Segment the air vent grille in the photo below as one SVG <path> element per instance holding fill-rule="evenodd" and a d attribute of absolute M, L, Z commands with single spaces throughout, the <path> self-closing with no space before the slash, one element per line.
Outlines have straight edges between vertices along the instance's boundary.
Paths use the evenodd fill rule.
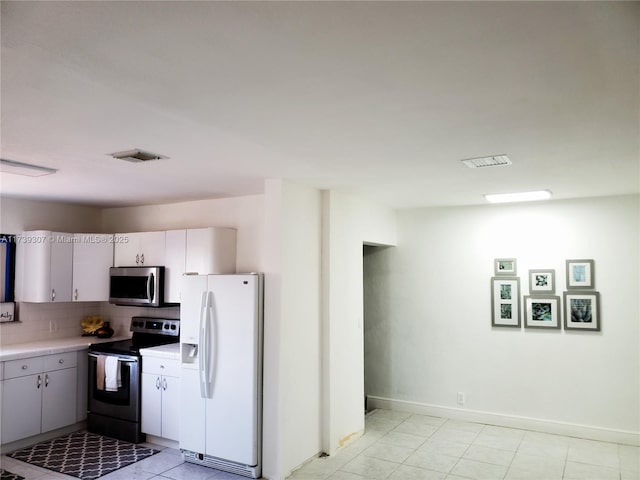
<path fill-rule="evenodd" d="M 513 165 L 511 161 L 507 156 L 508 155 L 497 155 L 484 157 L 480 157 L 462 160 L 462 162 L 468 167 L 473 169 L 480 168 L 493 167 Z"/>
<path fill-rule="evenodd" d="M 114 158 L 131 162 L 146 162 L 150 161 L 163 159 L 167 159 L 168 157 L 139 149 L 129 150 L 107 154 Z"/>

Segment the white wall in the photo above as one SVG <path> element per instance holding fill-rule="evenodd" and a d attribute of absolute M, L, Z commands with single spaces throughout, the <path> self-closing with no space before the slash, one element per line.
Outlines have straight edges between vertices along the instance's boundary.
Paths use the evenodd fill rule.
<path fill-rule="evenodd" d="M 442 413 L 454 416 L 466 412 L 491 413 L 493 421 L 509 423 L 509 418 L 540 420 L 538 428 L 577 432 L 583 435 L 627 441 L 640 431 L 639 280 L 640 212 L 638 195 L 501 206 L 421 209 L 398 211 L 398 246 L 393 249 L 378 249 L 367 256 L 367 394 L 399 401 L 383 403 L 398 408 L 414 406 L 445 407 Z M 565 259 L 595 259 L 595 287 L 600 293 L 602 332 L 535 331 L 491 327 L 490 278 L 494 275 L 493 258 L 515 257 L 523 295 L 528 293 L 528 269 L 555 268 L 558 296 L 565 288 Z M 467 393 L 464 408 L 456 411 L 456 394 L 460 391 Z"/>
<path fill-rule="evenodd" d="M 321 193 L 317 190 L 278 180 L 268 180 L 265 185 L 265 249 L 266 265 L 265 344 L 265 371 L 275 372 L 265 386 L 264 402 L 265 414 L 264 431 L 265 477 L 272 479 L 285 479 L 294 468 L 321 451 L 321 372 L 320 351 L 321 347 L 320 304 L 321 284 Z M 276 459 L 274 464 L 267 459 Z"/>
<path fill-rule="evenodd" d="M 4 197 L 0 197 L 0 233 L 11 234 L 32 230 L 46 230 L 75 233 L 100 233 L 101 224 L 100 209 L 96 207 L 81 206 L 69 204 Z"/>
<path fill-rule="evenodd" d="M 203 200 L 157 205 L 130 207 L 109 208 L 102 210 L 102 227 L 105 232 L 121 233 L 206 227 L 229 227 L 237 229 L 237 257 L 236 268 L 238 272 L 263 271 L 261 259 L 264 217 L 264 198 L 261 194 L 250 196 Z"/>
<path fill-rule="evenodd" d="M 393 211 L 370 203 L 361 198 L 326 190 L 323 194 L 323 307 L 323 348 L 322 352 L 323 404 L 323 450 L 330 454 L 354 440 L 362 433 L 364 428 L 363 317 L 363 244 L 396 245 L 395 215 Z"/>

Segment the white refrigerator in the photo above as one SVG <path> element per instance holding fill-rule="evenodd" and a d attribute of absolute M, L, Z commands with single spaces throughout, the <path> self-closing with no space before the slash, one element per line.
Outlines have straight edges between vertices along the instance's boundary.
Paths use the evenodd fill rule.
<path fill-rule="evenodd" d="M 186 461 L 254 478 L 260 478 L 262 446 L 262 376 L 263 274 L 234 274 L 230 275 L 184 275 L 180 312 L 181 322 L 180 340 L 181 346 L 181 392 L 179 445 Z"/>

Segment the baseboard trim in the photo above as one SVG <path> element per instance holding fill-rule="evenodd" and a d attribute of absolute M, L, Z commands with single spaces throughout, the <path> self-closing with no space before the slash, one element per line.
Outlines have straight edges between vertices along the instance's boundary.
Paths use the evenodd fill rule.
<path fill-rule="evenodd" d="M 640 432 L 617 430 L 550 420 L 546 420 L 527 417 L 441 406 L 375 396 L 367 396 L 367 403 L 373 408 L 381 408 L 418 414 L 449 418 L 466 421 L 507 427 L 595 440 L 636 446 L 640 446 Z"/>
<path fill-rule="evenodd" d="M 175 449 L 179 449 L 179 442 L 174 440 L 169 439 L 148 434 L 146 436 L 146 443 L 162 446 Z"/>

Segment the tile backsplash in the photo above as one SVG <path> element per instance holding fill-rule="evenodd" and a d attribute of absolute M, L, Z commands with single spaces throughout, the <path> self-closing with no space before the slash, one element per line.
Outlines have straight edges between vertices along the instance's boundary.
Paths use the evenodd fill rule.
<path fill-rule="evenodd" d="M 87 316 L 100 314 L 100 302 L 76 303 L 26 303 L 22 302 L 16 304 L 18 322 L 0 323 L 0 344 L 4 345 L 77 336 L 82 335 L 81 320 Z"/>
<path fill-rule="evenodd" d="M 130 336 L 129 325 L 132 316 L 146 316 L 179 319 L 179 307 L 158 308 L 128 307 L 112 305 L 106 302 L 30 303 L 16 303 L 18 322 L 12 322 L 0 323 L 0 345 L 9 345 L 29 342 L 80 336 L 82 332 L 81 323 L 82 319 L 91 315 L 100 315 L 105 321 L 109 321 L 115 336 Z"/>

